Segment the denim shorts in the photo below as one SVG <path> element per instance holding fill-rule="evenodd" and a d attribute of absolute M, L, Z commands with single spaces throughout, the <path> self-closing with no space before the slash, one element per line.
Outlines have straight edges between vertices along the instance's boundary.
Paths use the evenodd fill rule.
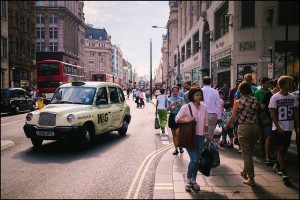
<path fill-rule="evenodd" d="M 233 138 L 234 137 L 233 132 L 233 128 L 228 128 L 226 132 L 223 127 L 222 129 L 222 138 L 226 138 L 226 137 L 228 134 L 229 138 Z"/>
<path fill-rule="evenodd" d="M 272 129 L 272 125 L 264 128 L 263 127 L 263 132 L 265 136 L 271 136 L 272 132 L 273 132 Z"/>

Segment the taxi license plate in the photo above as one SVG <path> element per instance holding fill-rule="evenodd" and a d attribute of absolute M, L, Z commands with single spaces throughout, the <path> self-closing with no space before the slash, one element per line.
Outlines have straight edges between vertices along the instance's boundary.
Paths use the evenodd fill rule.
<path fill-rule="evenodd" d="M 54 136 L 54 132 L 52 131 L 36 131 L 36 135 L 43 136 Z"/>

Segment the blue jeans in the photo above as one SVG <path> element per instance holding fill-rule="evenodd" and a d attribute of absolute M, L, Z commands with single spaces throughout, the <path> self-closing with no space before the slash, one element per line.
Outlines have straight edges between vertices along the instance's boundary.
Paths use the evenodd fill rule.
<path fill-rule="evenodd" d="M 190 148 L 186 148 L 188 154 L 190 158 L 190 161 L 188 166 L 187 179 L 191 179 L 196 180 L 197 175 L 198 171 L 199 162 L 202 151 L 203 153 L 204 145 L 204 136 L 200 136 L 196 135 L 196 148 L 192 149 Z"/>

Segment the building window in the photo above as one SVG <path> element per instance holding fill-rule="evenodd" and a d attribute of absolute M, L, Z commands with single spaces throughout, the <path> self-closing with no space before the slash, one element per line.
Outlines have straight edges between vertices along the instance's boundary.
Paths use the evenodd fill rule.
<path fill-rule="evenodd" d="M 200 51 L 200 44 L 201 46 L 199 39 L 199 31 L 197 31 L 193 36 L 193 54 L 195 54 Z"/>
<path fill-rule="evenodd" d="M 1 1 L 1 17 L 6 18 L 7 18 L 7 9 L 6 11 L 7 7 L 6 1 Z"/>
<path fill-rule="evenodd" d="M 43 42 L 37 42 L 36 45 L 36 51 L 40 52 L 44 52 L 45 50 L 45 43 Z"/>
<path fill-rule="evenodd" d="M 90 51 L 90 56 L 93 57 L 94 56 L 94 52 L 92 51 Z"/>
<path fill-rule="evenodd" d="M 215 13 L 215 38 L 216 40 L 221 37 L 227 33 L 228 33 L 228 21 L 227 21 L 225 16 L 228 12 L 228 3 L 226 0 L 221 6 Z"/>
<path fill-rule="evenodd" d="M 49 23 L 52 24 L 57 24 L 57 14 L 55 13 L 50 13 L 49 16 Z"/>
<path fill-rule="evenodd" d="M 88 35 L 88 38 L 91 39 L 92 39 L 92 35 Z"/>
<path fill-rule="evenodd" d="M 44 1 L 36 1 L 35 3 L 37 7 L 40 6 L 44 6 Z"/>
<path fill-rule="evenodd" d="M 58 6 L 57 5 L 57 1 L 49 1 L 49 6 L 54 7 Z"/>
<path fill-rule="evenodd" d="M 39 24 L 44 24 L 44 13 L 37 13 L 36 16 L 36 23 Z"/>
<path fill-rule="evenodd" d="M 57 51 L 58 47 L 58 46 L 57 42 L 53 42 L 49 44 L 50 50 L 51 51 Z"/>
<path fill-rule="evenodd" d="M 286 25 L 287 21 L 288 23 L 288 25 L 299 25 L 299 2 L 297 1 L 279 1 L 279 25 Z"/>
<path fill-rule="evenodd" d="M 187 47 L 187 54 L 186 59 L 190 58 L 191 56 L 191 40 L 189 40 L 186 45 Z"/>
<path fill-rule="evenodd" d="M 185 60 L 185 47 L 184 45 L 181 49 L 181 62 L 184 62 Z"/>
<path fill-rule="evenodd" d="M 242 10 L 241 8 L 242 15 L 241 19 L 242 21 L 241 26 L 244 27 L 251 27 L 255 26 L 255 1 L 241 1 L 242 5 Z"/>
<path fill-rule="evenodd" d="M 56 39 L 57 37 L 57 27 L 50 27 L 49 30 L 49 38 L 52 39 Z"/>
<path fill-rule="evenodd" d="M 45 32 L 43 27 L 37 27 L 36 29 L 36 33 L 37 39 L 44 39 L 45 37 Z"/>
<path fill-rule="evenodd" d="M 8 48 L 7 43 L 7 38 L 5 38 L 1 37 L 1 58 L 7 58 L 8 53 L 6 52 L 8 51 L 7 46 Z"/>

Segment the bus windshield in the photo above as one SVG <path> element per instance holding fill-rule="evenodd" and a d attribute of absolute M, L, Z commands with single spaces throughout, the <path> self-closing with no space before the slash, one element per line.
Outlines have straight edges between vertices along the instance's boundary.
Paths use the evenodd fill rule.
<path fill-rule="evenodd" d="M 101 81 L 105 82 L 106 81 L 105 78 L 105 74 L 93 74 L 93 81 Z"/>
<path fill-rule="evenodd" d="M 59 72 L 59 64 L 57 63 L 42 63 L 38 65 L 38 75 L 57 75 L 61 74 Z"/>

